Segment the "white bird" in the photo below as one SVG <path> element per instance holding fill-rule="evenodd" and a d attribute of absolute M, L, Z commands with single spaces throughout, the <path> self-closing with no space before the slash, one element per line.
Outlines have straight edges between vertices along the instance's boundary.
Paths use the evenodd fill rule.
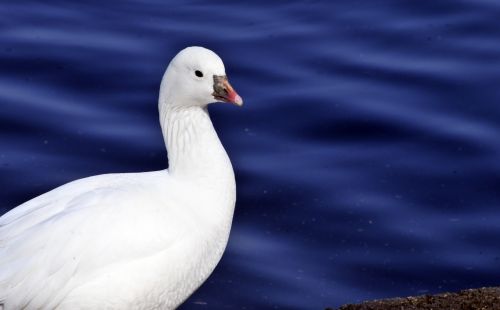
<path fill-rule="evenodd" d="M 242 106 L 242 100 L 227 81 L 223 62 L 213 51 L 200 47 L 188 47 L 177 54 L 167 68 L 160 87 L 159 102 L 160 121 L 165 142 L 168 149 L 169 169 L 153 172 L 99 175 L 70 182 L 16 207 L 0 218 L 0 309 L 174 309 L 190 296 L 209 276 L 219 261 L 227 244 L 232 221 L 236 196 L 234 173 L 229 159 L 214 129 L 206 105 L 217 100 Z"/>

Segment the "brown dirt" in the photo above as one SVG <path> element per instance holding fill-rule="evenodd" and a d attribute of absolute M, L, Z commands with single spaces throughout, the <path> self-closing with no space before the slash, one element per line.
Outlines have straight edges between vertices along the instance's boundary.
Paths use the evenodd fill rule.
<path fill-rule="evenodd" d="M 339 308 L 339 310 L 432 310 L 444 309 L 455 310 L 500 310 L 500 287 L 491 287 L 489 288 L 483 288 L 466 290 L 455 293 L 446 293 L 434 295 L 426 295 L 411 297 L 388 299 L 370 301 L 359 304 L 348 304 Z M 333 310 L 333 308 L 326 308 L 328 309 Z"/>

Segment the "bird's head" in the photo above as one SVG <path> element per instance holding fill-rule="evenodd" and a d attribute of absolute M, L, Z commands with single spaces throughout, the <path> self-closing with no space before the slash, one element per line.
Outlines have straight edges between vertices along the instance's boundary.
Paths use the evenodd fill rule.
<path fill-rule="evenodd" d="M 230 84 L 227 78 L 224 65 L 220 57 L 210 50 L 202 47 L 193 46 L 183 49 L 173 58 L 168 67 L 163 78 L 160 90 L 160 101 L 165 101 L 173 105 L 201 106 L 205 106 L 213 102 L 228 102 L 239 106 L 243 105 L 243 101 Z"/>

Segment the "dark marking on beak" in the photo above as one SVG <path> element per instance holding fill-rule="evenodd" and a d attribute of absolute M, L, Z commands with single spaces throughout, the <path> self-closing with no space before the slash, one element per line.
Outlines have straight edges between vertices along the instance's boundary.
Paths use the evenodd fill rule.
<path fill-rule="evenodd" d="M 220 76 L 214 75 L 213 78 L 214 82 L 213 87 L 214 90 L 212 94 L 216 100 L 224 102 L 229 102 L 240 106 L 244 103 L 241 98 L 234 90 L 228 81 L 227 76 L 224 75 Z"/>

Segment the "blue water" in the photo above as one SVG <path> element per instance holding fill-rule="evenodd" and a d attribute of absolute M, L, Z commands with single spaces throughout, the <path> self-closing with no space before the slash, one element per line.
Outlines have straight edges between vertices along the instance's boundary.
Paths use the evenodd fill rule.
<path fill-rule="evenodd" d="M 170 59 L 184 46 L 203 45 L 216 51 L 225 61 L 228 76 L 245 101 L 244 109 L 222 104 L 211 107 L 212 118 L 236 170 L 238 198 L 232 233 L 226 253 L 213 275 L 185 304 L 181 309 L 316 309 L 369 299 L 448 291 L 500 284 L 500 2 L 491 0 L 457 1 L 248 1 L 111 1 L 2 1 L 0 8 L 0 213 L 70 180 L 101 173 L 158 170 L 166 167 L 166 154 L 158 124 L 157 97 L 160 79 Z"/>

